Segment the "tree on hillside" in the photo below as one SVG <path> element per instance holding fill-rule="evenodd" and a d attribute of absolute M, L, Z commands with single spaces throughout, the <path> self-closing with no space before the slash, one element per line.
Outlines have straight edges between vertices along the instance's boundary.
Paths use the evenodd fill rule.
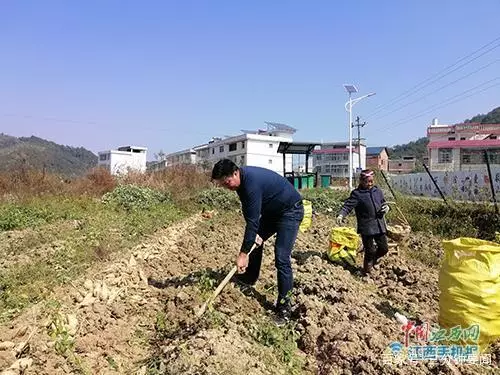
<path fill-rule="evenodd" d="M 479 114 L 475 116 L 470 119 L 466 119 L 463 123 L 480 123 L 485 124 L 500 123 L 500 107 L 498 107 L 486 114 Z"/>
<path fill-rule="evenodd" d="M 483 124 L 489 124 L 500 123 L 500 107 L 498 107 L 496 108 L 485 115 L 481 122 Z"/>
<path fill-rule="evenodd" d="M 413 156 L 422 163 L 424 157 L 427 156 L 427 152 L 428 138 L 426 137 L 422 137 L 415 141 L 412 141 L 406 144 L 398 145 L 389 148 L 389 152 L 390 158 L 400 158 L 404 156 Z"/>

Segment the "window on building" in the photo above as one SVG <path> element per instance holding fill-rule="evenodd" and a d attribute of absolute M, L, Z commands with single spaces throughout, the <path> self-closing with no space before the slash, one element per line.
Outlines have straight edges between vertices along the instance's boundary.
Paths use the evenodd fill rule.
<path fill-rule="evenodd" d="M 325 164 L 325 173 L 330 173 L 331 171 L 331 167 L 328 163 L 326 166 Z"/>
<path fill-rule="evenodd" d="M 448 141 L 454 141 L 455 139 L 455 137 L 448 137 Z"/>
<path fill-rule="evenodd" d="M 322 161 L 321 160 L 322 155 L 321 154 L 317 154 L 316 156 L 316 160 L 318 161 Z"/>
<path fill-rule="evenodd" d="M 466 140 L 466 138 L 465 137 L 461 137 L 460 140 Z"/>
<path fill-rule="evenodd" d="M 489 149 L 488 152 L 489 160 L 490 164 L 500 164 L 500 149 Z M 496 181 L 496 176 L 495 179 Z M 486 162 L 485 160 L 484 162 Z"/>
<path fill-rule="evenodd" d="M 108 160 L 108 155 L 110 154 L 100 154 L 99 156 L 99 160 L 102 161 Z"/>
<path fill-rule="evenodd" d="M 271 143 L 269 143 L 269 148 L 273 148 L 273 144 Z"/>
<path fill-rule="evenodd" d="M 216 153 L 215 152 L 215 148 L 212 148 L 212 154 Z"/>
<path fill-rule="evenodd" d="M 497 139 L 497 136 L 495 135 L 490 135 L 490 137 L 488 138 L 493 139 Z"/>
<path fill-rule="evenodd" d="M 321 166 L 317 166 L 316 168 L 318 173 L 322 173 L 322 167 Z"/>
<path fill-rule="evenodd" d="M 461 164 L 486 164 L 486 159 L 484 154 L 484 150 L 480 149 L 461 149 Z M 491 164 L 500 164 L 500 149 L 489 149 L 488 152 L 489 160 Z"/>
<path fill-rule="evenodd" d="M 236 151 L 237 149 L 237 143 L 233 143 L 229 144 L 229 151 Z"/>
<path fill-rule="evenodd" d="M 242 141 L 241 144 L 241 148 L 244 149 L 245 147 L 245 141 Z"/>
<path fill-rule="evenodd" d="M 442 149 L 438 149 L 438 163 L 451 163 L 452 161 L 452 149 L 450 148 L 440 148 Z"/>
<path fill-rule="evenodd" d="M 268 164 L 272 164 L 272 159 L 269 159 L 268 162 Z"/>
<path fill-rule="evenodd" d="M 224 152 L 224 145 L 223 145 L 219 147 L 219 152 L 222 153 Z"/>

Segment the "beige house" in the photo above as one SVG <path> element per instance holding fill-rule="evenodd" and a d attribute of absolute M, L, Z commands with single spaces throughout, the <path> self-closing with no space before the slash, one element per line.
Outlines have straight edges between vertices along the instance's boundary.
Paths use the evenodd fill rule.
<path fill-rule="evenodd" d="M 428 147 L 430 171 L 465 171 L 483 169 L 485 166 L 484 149 L 488 151 L 490 163 L 494 166 L 500 166 L 500 124 L 465 123 L 453 125 L 442 125 L 438 123 L 437 119 L 434 119 L 433 124 L 427 128 L 427 134 L 429 141 Z"/>
<path fill-rule="evenodd" d="M 366 168 L 376 170 L 388 171 L 389 163 L 389 158 L 388 153 L 386 147 L 366 147 Z"/>

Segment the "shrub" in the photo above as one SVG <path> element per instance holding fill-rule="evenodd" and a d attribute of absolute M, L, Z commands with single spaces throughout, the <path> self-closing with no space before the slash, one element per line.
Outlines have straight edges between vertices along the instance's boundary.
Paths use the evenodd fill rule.
<path fill-rule="evenodd" d="M 495 232 L 500 226 L 500 217 L 496 215 L 492 206 L 487 204 L 456 202 L 450 201 L 448 206 L 443 201 L 431 199 L 405 197 L 403 198 L 398 198 L 398 205 L 406 216 L 413 230 L 418 231 L 424 231 L 447 238 L 453 238 L 466 236 L 479 238 L 487 240 L 495 240 Z M 395 214 L 394 210 L 390 212 L 389 218 L 394 217 Z"/>
<path fill-rule="evenodd" d="M 233 192 L 223 188 L 211 188 L 200 192 L 197 197 L 197 203 L 202 205 L 203 208 L 215 209 L 226 210 L 234 209 L 239 207 L 239 200 L 236 194 Z"/>
<path fill-rule="evenodd" d="M 349 193 L 346 191 L 342 191 L 330 189 L 305 189 L 301 191 L 303 198 L 312 202 L 313 210 L 323 213 L 329 212 L 333 212 L 335 214 L 339 211 L 343 204 Z"/>
<path fill-rule="evenodd" d="M 150 208 L 155 205 L 169 201 L 170 201 L 170 196 L 166 193 L 157 191 L 150 188 L 133 185 L 119 185 L 112 191 L 105 194 L 102 198 L 103 203 L 112 205 L 127 210 L 142 210 Z"/>

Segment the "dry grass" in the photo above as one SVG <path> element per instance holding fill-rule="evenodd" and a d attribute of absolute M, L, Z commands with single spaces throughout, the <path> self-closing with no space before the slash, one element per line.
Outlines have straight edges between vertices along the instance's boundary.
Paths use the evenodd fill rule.
<path fill-rule="evenodd" d="M 104 169 L 96 168 L 88 172 L 85 176 L 71 180 L 57 175 L 38 170 L 23 168 L 8 172 L 0 173 L 0 201 L 21 201 L 35 197 L 58 195 L 68 197 L 88 196 L 93 197 L 100 197 L 107 192 L 111 191 L 119 184 L 131 184 L 148 187 L 160 191 L 169 192 L 176 202 L 186 202 L 192 199 L 200 190 L 211 186 L 210 178 L 208 174 L 198 167 L 190 165 L 169 168 L 163 171 L 148 173 L 140 173 L 132 172 L 127 175 L 118 177 L 112 175 Z"/>
<path fill-rule="evenodd" d="M 168 191 L 177 200 L 190 199 L 198 192 L 203 189 L 211 186 L 210 178 L 209 174 L 198 167 L 194 165 L 181 165 L 168 168 L 162 171 L 145 174 L 135 173 L 130 173 L 122 178 L 122 182 L 128 184 L 134 184 L 149 187 L 161 191 Z"/>
<path fill-rule="evenodd" d="M 0 174 L 0 194 L 3 196 L 19 198 L 38 196 L 45 193 L 54 194 L 60 191 L 61 187 L 65 184 L 64 180 L 59 176 L 47 173 L 43 171 L 22 168 L 9 172 L 4 172 Z"/>

